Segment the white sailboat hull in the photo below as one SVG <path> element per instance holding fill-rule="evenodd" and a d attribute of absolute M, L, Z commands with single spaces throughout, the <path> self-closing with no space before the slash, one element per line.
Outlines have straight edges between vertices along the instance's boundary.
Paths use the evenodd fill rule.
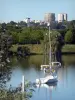
<path fill-rule="evenodd" d="M 44 78 L 36 79 L 36 83 L 39 84 L 44 84 L 57 82 L 57 76 L 54 76 L 50 75 Z"/>

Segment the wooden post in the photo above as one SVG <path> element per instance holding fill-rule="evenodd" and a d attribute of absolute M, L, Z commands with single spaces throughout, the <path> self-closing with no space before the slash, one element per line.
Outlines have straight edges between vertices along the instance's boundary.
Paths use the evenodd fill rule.
<path fill-rule="evenodd" d="M 24 92 L 25 83 L 25 79 L 23 74 L 22 79 L 22 92 Z"/>

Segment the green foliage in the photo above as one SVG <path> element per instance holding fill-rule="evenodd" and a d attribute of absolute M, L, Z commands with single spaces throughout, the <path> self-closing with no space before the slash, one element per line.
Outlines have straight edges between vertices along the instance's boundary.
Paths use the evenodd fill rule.
<path fill-rule="evenodd" d="M 61 46 L 59 45 L 62 45 L 62 41 L 61 34 L 58 32 L 56 31 L 52 31 L 50 32 L 51 40 L 52 51 L 55 52 L 56 49 L 59 48 L 61 49 Z M 45 39 L 44 42 L 45 40 L 44 44 L 48 44 L 46 43 L 49 42 L 49 32 L 47 32 L 44 39 Z"/>
<path fill-rule="evenodd" d="M 12 48 L 11 46 L 10 51 L 17 53 L 17 48 L 20 47 L 24 47 L 24 46 L 29 48 L 31 54 L 43 54 L 43 45 L 41 44 L 26 44 L 24 45 L 12 45 Z"/>
<path fill-rule="evenodd" d="M 9 49 L 11 47 L 12 43 L 12 36 L 7 34 L 6 32 L 1 32 L 0 35 L 0 56 L 2 56 L 1 60 L 0 61 L 3 61 L 4 60 L 5 62 L 8 55 Z"/>
<path fill-rule="evenodd" d="M 75 45 L 73 44 L 65 44 L 62 48 L 62 52 L 65 53 L 72 53 L 70 52 L 75 53 Z"/>
<path fill-rule="evenodd" d="M 67 31 L 67 29 L 61 29 L 57 31 L 61 34 L 61 36 L 64 38 Z"/>
<path fill-rule="evenodd" d="M 25 46 L 21 47 L 19 46 L 17 49 L 17 54 L 23 56 L 29 55 L 30 53 L 30 49 L 29 48 Z"/>
<path fill-rule="evenodd" d="M 15 32 L 10 33 L 12 34 L 13 44 L 20 42 L 19 41 L 19 33 Z"/>
<path fill-rule="evenodd" d="M 39 42 L 43 39 L 43 31 L 40 29 L 35 29 L 34 31 L 34 29 L 30 27 L 31 28 L 23 28 L 21 33 L 19 33 L 19 43 L 21 43 L 25 44 L 23 43 L 28 44 L 33 44 Z"/>
<path fill-rule="evenodd" d="M 67 31 L 67 33 L 65 35 L 65 42 L 68 43 L 72 43 L 73 41 L 73 34 L 71 30 Z"/>
<path fill-rule="evenodd" d="M 75 28 L 75 20 L 71 20 L 73 21 L 70 21 L 68 28 L 71 29 Z"/>
<path fill-rule="evenodd" d="M 23 92 L 21 91 L 21 87 L 13 88 L 12 86 L 8 89 L 3 88 L 1 89 L 0 90 L 0 100 L 29 100 L 32 96 L 32 92 L 33 94 L 34 89 L 33 85 L 31 84 L 32 83 L 26 80 L 25 81 L 25 91 Z"/>

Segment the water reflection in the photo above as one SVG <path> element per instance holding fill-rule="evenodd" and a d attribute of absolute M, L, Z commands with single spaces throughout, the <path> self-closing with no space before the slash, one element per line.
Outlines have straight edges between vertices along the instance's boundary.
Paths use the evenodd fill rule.
<path fill-rule="evenodd" d="M 64 65 L 65 66 L 71 65 L 75 65 L 75 54 L 71 54 L 69 55 L 63 55 L 62 58 L 62 62 Z"/>
<path fill-rule="evenodd" d="M 42 56 L 36 55 L 38 56 L 32 56 L 24 58 L 17 58 L 16 56 L 12 58 L 11 66 L 14 67 L 14 66 L 18 66 L 24 69 L 27 69 L 31 67 L 35 67 L 35 68 L 40 70 L 40 64 L 41 66 L 43 56 L 41 55 Z"/>
<path fill-rule="evenodd" d="M 44 88 L 51 89 L 51 90 L 56 87 L 57 83 L 54 83 L 50 84 L 36 84 L 37 88 Z"/>
<path fill-rule="evenodd" d="M 32 81 L 33 79 L 33 81 L 37 79 L 36 78 L 44 77 L 46 75 L 40 70 L 40 66 L 42 62 L 43 56 L 41 55 L 37 55 L 39 56 L 31 56 L 26 58 L 22 58 L 18 59 L 17 57 L 13 57 L 11 61 L 10 65 L 12 69 L 12 73 L 13 71 L 12 75 L 13 79 L 17 80 L 14 78 L 16 77 L 17 79 L 17 76 L 15 74 L 16 74 L 20 77 L 20 81 L 23 74 L 24 74 L 27 79 Z M 72 68 L 74 65 L 74 58 L 75 56 L 73 55 L 65 55 L 67 56 L 62 56 L 62 60 L 63 64 L 61 68 L 60 69 L 59 68 L 57 72 L 59 80 L 60 81 L 62 81 L 64 85 L 64 81 L 66 81 L 67 83 L 68 79 L 67 81 L 68 77 L 67 79 L 68 75 L 69 68 L 71 65 L 72 70 L 74 68 Z M 69 58 L 73 58 L 73 61 L 72 59 L 70 60 Z M 15 75 L 15 77 L 13 76 Z M 70 70 L 71 72 L 71 69 Z"/>
<path fill-rule="evenodd" d="M 62 56 L 62 60 L 63 64 L 62 67 L 57 70 L 58 81 L 57 84 L 49 86 L 46 85 L 38 86 L 37 87 L 35 90 L 35 93 L 34 93 L 32 98 L 30 99 L 35 100 L 75 100 L 75 62 L 74 64 L 75 60 L 75 55 L 64 55 Z M 32 82 L 33 82 L 37 79 L 36 78 L 44 77 L 46 75 L 43 73 L 44 72 L 40 70 L 40 65 L 42 64 L 43 56 L 41 55 L 37 55 L 39 56 L 31 56 L 26 58 L 22 58 L 18 59 L 17 57 L 13 57 L 11 60 L 10 67 L 11 65 L 11 70 L 12 74 L 8 74 L 11 75 L 11 78 L 9 82 L 7 82 L 7 85 L 17 86 L 19 83 L 20 85 L 20 83 L 22 79 L 22 75 L 23 75 L 26 77 L 24 78 Z"/>
<path fill-rule="evenodd" d="M 52 93 L 54 89 L 55 91 L 57 83 L 56 85 L 56 83 L 54 84 L 40 84 L 42 85 L 37 84 L 36 95 L 34 94 L 32 98 L 32 100 L 35 99 L 33 100 L 37 99 L 35 100 L 42 100 L 40 99 L 45 100 L 52 100 Z"/>

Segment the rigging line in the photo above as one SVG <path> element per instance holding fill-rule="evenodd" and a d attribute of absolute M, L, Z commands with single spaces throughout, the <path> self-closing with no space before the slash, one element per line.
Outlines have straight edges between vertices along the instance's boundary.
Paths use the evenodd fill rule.
<path fill-rule="evenodd" d="M 50 24 L 49 26 L 49 49 L 50 47 L 49 56 L 49 60 L 50 72 L 51 74 L 51 35 L 50 28 Z"/>
<path fill-rule="evenodd" d="M 47 53 L 47 32 L 44 36 L 44 41 L 43 50 L 44 52 L 43 55 L 44 53 L 43 64 L 45 64 L 46 66 L 47 62 L 47 57 L 46 59 Z"/>

